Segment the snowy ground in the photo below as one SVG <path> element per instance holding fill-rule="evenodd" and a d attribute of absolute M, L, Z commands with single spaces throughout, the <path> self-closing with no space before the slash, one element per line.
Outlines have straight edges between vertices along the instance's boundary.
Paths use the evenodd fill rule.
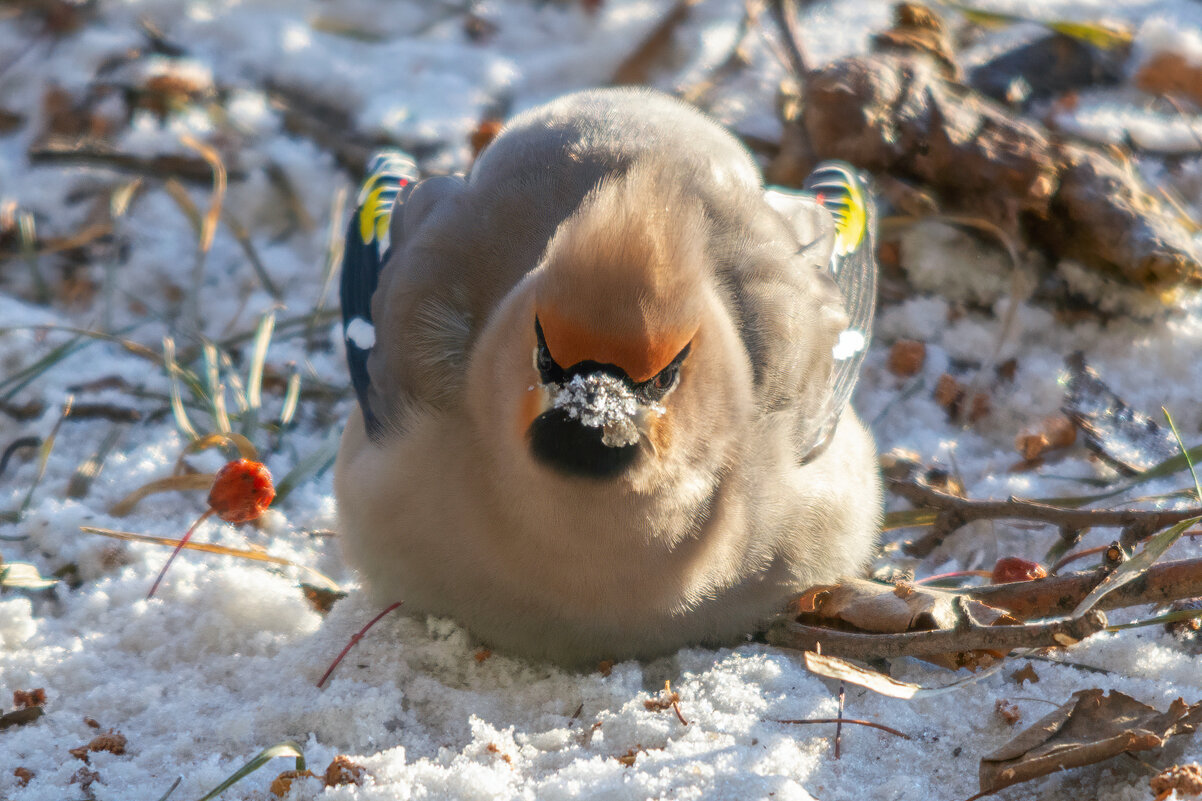
<path fill-rule="evenodd" d="M 367 768 L 365 786 L 324 789 L 318 779 L 298 779 L 289 798 L 758 799 L 964 799 L 976 792 L 978 759 L 1015 733 L 993 712 L 997 699 L 1010 699 L 1031 723 L 1079 688 L 1115 688 L 1162 709 L 1173 699 L 1202 700 L 1197 657 L 1156 627 L 1099 636 L 1067 654 L 1108 674 L 1034 662 L 1039 683 L 1018 685 L 1003 671 L 957 692 L 908 703 L 851 689 L 846 714 L 885 723 L 913 735 L 905 741 L 865 727 L 844 730 L 842 759 L 834 760 L 829 726 L 785 726 L 774 719 L 834 716 L 833 688 L 804 670 L 796 654 L 756 645 L 721 651 L 689 650 L 651 664 L 617 664 L 610 675 L 576 675 L 495 655 L 478 660 L 477 647 L 453 622 L 389 617 L 356 648 L 323 691 L 314 683 L 351 634 L 374 613 L 338 559 L 330 472 L 303 483 L 270 514 L 262 531 L 208 522 L 197 538 L 238 548 L 253 544 L 331 575 L 351 592 L 323 619 L 297 590 L 300 571 L 273 572 L 248 561 L 184 552 L 153 602 L 144 598 L 166 549 L 80 534 L 82 524 L 177 538 L 202 509 L 195 496 L 155 495 L 125 519 L 108 515 L 110 505 L 145 482 L 168 475 L 186 441 L 165 406 L 171 383 L 162 369 L 120 347 L 39 326 L 106 328 L 157 350 L 168 333 L 182 352 L 195 349 L 195 319 L 208 338 L 227 343 L 245 378 L 248 334 L 273 307 L 280 323 L 267 354 L 269 381 L 260 421 L 278 418 L 287 376 L 298 372 L 305 392 L 291 429 L 250 429 L 277 480 L 323 446 L 351 404 L 337 329 L 329 318 L 306 328 L 307 314 L 337 302 L 323 280 L 332 208 L 351 179 L 320 144 L 288 133 L 285 116 L 264 94 L 268 85 L 335 108 L 363 135 L 387 135 L 419 154 L 427 172 L 461 169 L 470 161 L 469 135 L 489 112 L 519 110 L 562 92 L 603 83 L 667 11 L 670 3 L 605 0 L 594 15 L 575 2 L 484 2 L 476 5 L 481 40 L 466 35 L 463 4 L 450 2 L 125 0 L 78 11 L 78 30 L 39 34 L 39 16 L 0 10 L 0 108 L 18 117 L 0 136 L 0 216 L 10 203 L 32 214 L 41 241 L 83 230 L 136 175 L 103 168 L 30 163 L 26 152 L 53 122 L 52 86 L 91 112 L 120 150 L 141 156 L 197 154 L 180 141 L 186 134 L 218 147 L 232 173 L 224 209 L 246 229 L 280 297 L 267 292 L 227 222 L 220 225 L 201 272 L 196 272 L 197 232 L 161 179 L 146 178 L 108 239 L 35 260 L 52 300 L 40 305 L 32 272 L 6 239 L 0 287 L 1 447 L 23 436 L 48 436 L 66 399 L 136 409 L 150 417 L 132 425 L 92 416 L 67 420 L 22 520 L 0 526 L 0 555 L 70 579 L 49 592 L 0 594 L 0 708 L 11 691 L 46 688 L 46 715 L 36 723 L 0 731 L 0 800 L 159 799 L 180 775 L 172 800 L 197 800 L 263 748 L 294 739 L 319 773 L 339 753 Z M 951 423 L 931 395 L 939 374 L 992 357 L 1011 284 L 988 277 L 1005 259 L 928 223 L 903 235 L 900 255 L 915 292 L 884 308 L 856 403 L 885 451 L 898 446 L 953 466 L 974 497 L 1043 496 L 1087 491 L 1062 476 L 1095 476 L 1101 470 L 1080 450 L 1039 472 L 1013 472 L 1015 435 L 1057 410 L 1063 393 L 1056 379 L 1065 355 L 1078 349 L 1131 404 L 1152 412 L 1168 406 L 1190 444 L 1202 440 L 1202 385 L 1194 373 L 1202 344 L 1202 302 L 1190 296 L 1152 319 L 1063 322 L 1048 308 L 1024 303 L 999 359 L 1017 359 L 1014 381 L 990 387 L 992 413 L 967 430 Z M 665 89 L 688 89 L 727 57 L 743 12 L 742 2 L 704 0 L 676 32 L 671 59 L 652 76 Z M 747 39 L 752 65 L 707 98 L 711 110 L 741 132 L 776 139 L 772 97 L 783 72 L 760 33 Z M 1187 150 L 1198 145 L 1182 118 L 1145 111 L 1145 100 L 1120 93 L 1087 95 L 1066 128 L 1113 141 L 1126 129 Z M 1202 42 L 1202 9 L 1188 1 L 1056 4 L 1057 15 L 1142 22 L 1137 47 Z M 1151 799 L 1147 767 L 1127 758 L 1002 791 L 1005 798 Z M 861 49 L 889 17 L 888 3 L 841 0 L 806 12 L 804 40 L 815 63 Z M 990 566 L 999 555 L 1042 556 L 1056 533 L 999 525 L 966 532 L 917 568 L 919 574 Z M 161 116 L 144 108 L 125 124 L 130 91 L 165 71 L 218 90 Z M 1190 155 L 1172 171 L 1152 161 L 1141 167 L 1180 193 L 1196 220 L 1202 207 L 1202 160 Z M 18 510 L 35 480 L 37 461 L 27 449 L 0 476 L 0 509 Z M 929 359 L 920 377 L 902 381 L 883 369 L 889 345 L 901 337 L 925 341 Z M 120 437 L 86 496 L 67 497 L 71 474 L 116 430 Z M 97 734 L 84 717 L 126 735 L 125 754 L 93 753 L 87 766 L 68 753 Z M 282 758 L 234 786 L 224 798 L 267 798 L 269 779 L 291 762 Z M 18 389 L 8 378 L 70 341 L 80 348 Z M 1193 737 L 1149 758 L 1158 765 L 1202 760 L 1202 738 Z M 671 712 L 645 709 L 667 678 L 679 693 L 687 727 Z M 920 663 L 900 662 L 893 671 L 905 679 L 939 685 L 954 677 Z M 203 215 L 211 190 L 203 179 L 184 186 Z M 143 21 L 169 45 L 149 54 Z M 209 411 L 190 407 L 193 425 L 211 431 Z M 1181 542 L 1169 557 L 1202 556 L 1199 546 Z M 1147 487 L 1148 494 L 1185 487 L 1179 477 Z M 202 470 L 221 464 L 212 452 L 189 458 Z M 1015 3 L 1008 9 L 1052 13 L 1047 3 Z"/>

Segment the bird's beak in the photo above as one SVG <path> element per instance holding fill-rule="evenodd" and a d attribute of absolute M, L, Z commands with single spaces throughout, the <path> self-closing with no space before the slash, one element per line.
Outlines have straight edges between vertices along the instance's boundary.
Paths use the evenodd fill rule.
<path fill-rule="evenodd" d="M 637 444 L 645 429 L 649 416 L 663 414 L 663 407 L 656 403 L 649 403 L 637 397 L 626 383 L 606 372 L 595 372 L 582 375 L 577 374 L 568 381 L 552 390 L 550 401 L 551 408 L 561 410 L 582 426 L 601 430 L 601 443 L 608 447 L 618 448 Z"/>

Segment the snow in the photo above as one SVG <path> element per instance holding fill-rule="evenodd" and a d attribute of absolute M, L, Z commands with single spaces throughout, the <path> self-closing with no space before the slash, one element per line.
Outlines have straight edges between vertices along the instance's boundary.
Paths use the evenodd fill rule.
<path fill-rule="evenodd" d="M 315 682 L 344 644 L 376 613 L 338 556 L 330 471 L 295 488 L 258 530 L 206 521 L 195 539 L 236 548 L 258 547 L 331 576 L 350 592 L 323 618 L 296 587 L 308 574 L 213 554 L 182 553 L 153 601 L 144 597 L 168 549 L 81 534 L 84 525 L 178 538 L 204 508 L 197 493 L 151 495 L 126 519 L 107 512 L 127 492 L 170 473 L 186 442 L 170 413 L 129 427 L 96 417 L 66 420 L 22 522 L 0 524 L 0 555 L 70 578 L 51 591 L 0 594 L 0 708 L 13 690 L 47 689 L 46 715 L 35 723 L 0 731 L 0 800 L 26 801 L 159 799 L 179 776 L 172 800 L 199 799 L 261 750 L 287 739 L 298 742 L 316 773 L 342 753 L 368 770 L 365 786 L 326 788 L 315 778 L 295 781 L 290 799 L 965 799 L 976 791 L 977 760 L 1015 733 L 992 710 L 1001 697 L 1019 706 L 1025 725 L 1086 687 L 1114 688 L 1163 709 L 1174 697 L 1202 701 L 1197 656 L 1156 627 L 1097 636 L 1056 657 L 1111 671 L 1107 675 L 1035 660 L 1039 683 L 1018 685 L 1007 669 L 944 695 L 901 702 L 849 686 L 846 714 L 906 731 L 910 741 L 849 724 L 835 761 L 831 727 L 774 721 L 836 715 L 835 687 L 804 670 L 799 655 L 753 643 L 722 650 L 686 649 L 669 658 L 579 674 L 486 652 L 452 621 L 390 615 L 364 638 L 320 691 Z M 464 32 L 461 4 L 364 0 L 130 0 L 88 5 L 79 31 L 56 39 L 13 11 L 0 16 L 0 107 L 26 119 L 0 139 L 0 215 L 9 203 L 33 214 L 40 238 L 69 236 L 136 175 L 103 168 L 29 162 L 26 154 L 48 119 L 43 96 L 53 86 L 82 101 L 102 73 L 119 87 L 167 71 L 226 91 L 220 115 L 197 103 L 163 118 L 142 108 L 116 136 L 116 147 L 143 156 L 191 156 L 183 135 L 218 143 L 242 178 L 229 183 L 225 211 L 245 229 L 281 296 L 273 297 L 256 276 L 230 226 L 222 223 L 198 271 L 194 223 L 159 181 L 144 180 L 115 226 L 131 246 L 73 267 L 97 288 L 92 300 L 35 305 L 30 270 L 13 258 L 0 278 L 0 382 L 74 339 L 47 326 L 103 326 L 159 352 L 168 334 L 181 352 L 199 344 L 187 331 L 193 301 L 203 335 L 216 341 L 242 336 L 236 373 L 246 380 L 247 339 L 264 313 L 276 309 L 277 331 L 266 356 L 272 375 L 300 374 L 305 394 L 290 430 L 254 433 L 277 480 L 335 439 L 354 401 L 343 361 L 341 324 L 307 317 L 317 305 L 335 306 L 323 264 L 345 221 L 329 217 L 353 182 L 323 147 L 292 133 L 267 87 L 284 89 L 339 112 L 356 131 L 402 140 L 429 173 L 463 169 L 470 161 L 469 137 L 482 118 L 516 112 L 564 92 L 604 82 L 672 4 L 645 0 L 606 0 L 592 17 L 575 2 L 488 0 L 471 6 L 487 31 L 477 43 Z M 975 497 L 1041 497 L 1090 491 L 1069 477 L 1107 476 L 1080 448 L 1039 472 L 1015 472 L 1014 436 L 1059 409 L 1063 358 L 1078 349 L 1127 402 L 1152 414 L 1165 405 L 1190 444 L 1202 441 L 1202 399 L 1195 367 L 1202 348 L 1202 302 L 1195 294 L 1136 302 L 1078 265 L 1056 264 L 1056 272 L 1116 315 L 1070 320 L 1032 299 L 990 237 L 928 221 L 903 236 L 900 265 L 919 292 L 900 302 L 882 303 L 855 404 L 885 450 L 902 447 L 951 467 Z M 152 413 L 164 407 L 173 383 L 158 365 L 114 344 L 88 340 L 7 400 L 44 407 L 29 420 L 0 414 L 0 445 L 52 432 L 67 396 Z M 1056 118 L 1066 131 L 1114 142 L 1125 132 L 1154 149 L 1188 152 L 1176 167 L 1141 160 L 1146 176 L 1179 194 L 1187 211 L 1202 209 L 1202 168 L 1189 120 L 1118 90 L 1084 94 L 1076 110 Z M 991 6 L 1023 13 L 1140 21 L 1135 60 L 1162 50 L 1202 53 L 1202 11 L 1187 0 L 1055 3 L 1016 0 Z M 744 40 L 751 67 L 704 95 L 715 115 L 741 132 L 776 139 L 774 98 L 783 70 L 764 34 L 766 18 Z M 742 1 L 705 0 L 677 31 L 672 57 L 652 75 L 665 89 L 689 89 L 724 61 L 739 32 Z M 862 49 L 888 19 L 890 3 L 838 0 L 813 6 L 803 20 L 804 43 L 815 64 Z M 1056 532 L 999 524 L 973 526 L 916 567 L 923 573 L 990 567 L 998 556 L 1044 554 Z M 1087 797 L 1119 801 L 1151 798 L 1143 766 L 1117 760 L 1007 789 L 1005 799 Z M 933 401 L 932 388 L 945 371 L 989 393 L 992 414 L 965 429 Z M 20 508 L 38 472 L 37 458 L 23 450 L 0 476 L 0 511 Z M 101 473 L 82 499 L 64 491 L 74 472 L 115 429 L 122 432 Z M 889 347 L 900 338 L 925 342 L 927 361 L 917 377 L 900 379 L 885 369 Z M 67 753 L 95 736 L 85 716 L 128 737 L 126 754 L 93 753 L 87 766 Z M 292 764 L 279 758 L 223 794 L 226 799 L 265 799 L 270 778 Z M 937 686 L 964 676 L 903 659 L 892 666 L 897 678 Z M 187 55 L 120 62 L 147 42 L 143 19 Z M 1185 738 L 1170 748 L 1163 764 L 1202 760 L 1202 738 Z M 687 725 L 671 711 L 648 710 L 669 679 Z M 202 215 L 211 201 L 208 181 L 179 184 Z M 1014 379 L 997 381 L 981 365 L 1015 358 Z M 124 119 L 119 91 L 96 105 L 105 119 Z M 212 430 L 213 411 L 193 404 L 187 414 L 199 430 Z M 260 419 L 277 420 L 283 392 L 267 391 Z M 187 457 L 198 470 L 215 470 L 223 458 L 210 451 Z M 1143 487 L 1147 495 L 1185 487 L 1182 475 Z M 1183 540 L 1168 557 L 1202 556 L 1200 545 Z M 43 255 L 37 267 L 54 279 L 65 262 Z M 1113 532 L 1096 531 L 1083 544 L 1107 543 Z M 99 775 L 85 790 L 78 772 L 86 767 Z M 20 766 L 36 774 L 27 786 L 12 772 Z M 346 334 L 367 343 L 368 328 Z"/>

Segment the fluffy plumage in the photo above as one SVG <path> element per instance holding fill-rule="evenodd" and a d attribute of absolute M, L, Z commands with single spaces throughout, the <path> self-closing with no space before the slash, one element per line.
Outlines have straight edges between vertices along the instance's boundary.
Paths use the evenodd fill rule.
<path fill-rule="evenodd" d="M 749 154 L 728 132 L 685 104 L 646 90 L 616 89 L 574 94 L 516 117 L 482 155 L 468 176 L 430 178 L 400 196 L 369 307 L 375 345 L 347 351 L 366 359 L 356 384 L 362 406 L 347 421 L 335 479 L 345 554 L 381 604 L 403 599 L 406 611 L 453 617 L 492 647 L 572 665 L 666 653 L 688 644 L 728 644 L 753 631 L 804 587 L 859 569 L 874 547 L 881 500 L 872 440 L 844 402 L 860 363 L 837 360 L 836 346 L 850 325 L 840 286 L 872 287 L 870 207 L 860 248 L 835 256 L 836 225 L 820 200 L 800 193 L 765 192 Z M 355 273 L 377 273 L 371 259 L 344 265 L 344 285 L 359 286 Z M 872 306 L 851 315 L 868 334 Z M 855 273 L 835 284 L 833 266 Z M 357 305 L 347 323 L 367 313 Z"/>

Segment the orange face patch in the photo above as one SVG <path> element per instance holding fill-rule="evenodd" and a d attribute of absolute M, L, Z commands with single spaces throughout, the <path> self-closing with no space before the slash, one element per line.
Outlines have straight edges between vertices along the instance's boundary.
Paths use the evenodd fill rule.
<path fill-rule="evenodd" d="M 538 317 L 548 349 L 556 363 L 566 368 L 584 361 L 615 365 L 622 370 L 636 383 L 648 380 L 664 369 L 691 340 L 696 331 L 661 332 L 653 336 L 622 337 L 615 334 L 591 331 L 552 312 L 545 313 L 540 311 Z"/>

